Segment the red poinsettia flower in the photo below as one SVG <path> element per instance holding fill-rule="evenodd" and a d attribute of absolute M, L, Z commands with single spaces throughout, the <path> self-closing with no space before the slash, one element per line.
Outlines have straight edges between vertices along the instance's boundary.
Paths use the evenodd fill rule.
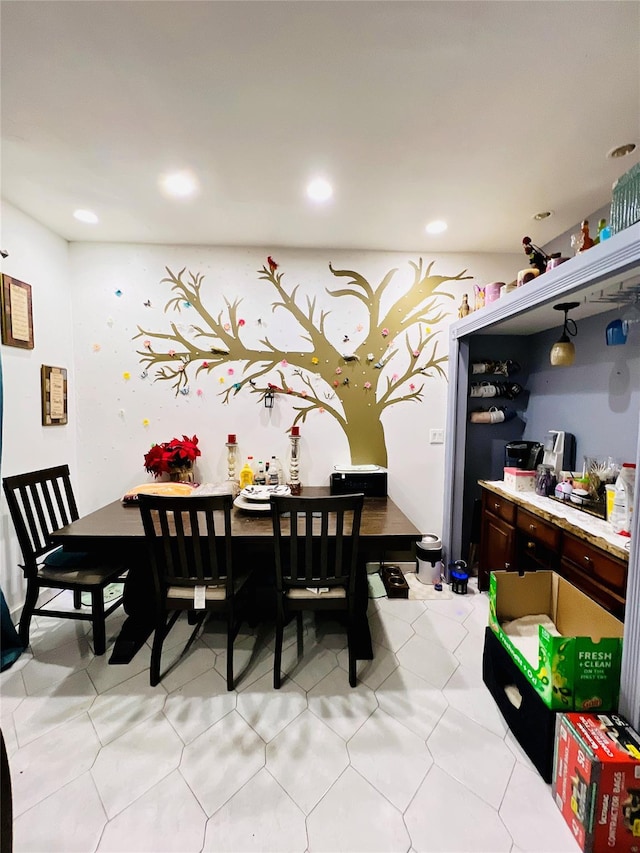
<path fill-rule="evenodd" d="M 198 447 L 198 440 L 197 436 L 190 437 L 183 435 L 182 439 L 175 438 L 168 442 L 154 445 L 144 457 L 144 466 L 148 473 L 152 473 L 156 478 L 174 468 L 181 468 L 192 464 L 201 453 Z"/>

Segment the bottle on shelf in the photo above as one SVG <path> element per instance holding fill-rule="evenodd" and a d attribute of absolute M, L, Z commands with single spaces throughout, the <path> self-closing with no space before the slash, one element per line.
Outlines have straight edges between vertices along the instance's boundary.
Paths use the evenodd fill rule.
<path fill-rule="evenodd" d="M 634 463 L 624 463 L 616 480 L 615 486 L 613 511 L 610 516 L 610 522 L 614 532 L 624 536 L 631 536 L 631 521 L 634 495 L 636 467 Z"/>
<path fill-rule="evenodd" d="M 241 489 L 254 484 L 254 474 L 252 465 L 253 457 L 249 456 L 245 462 L 244 465 L 240 471 L 240 487 Z"/>

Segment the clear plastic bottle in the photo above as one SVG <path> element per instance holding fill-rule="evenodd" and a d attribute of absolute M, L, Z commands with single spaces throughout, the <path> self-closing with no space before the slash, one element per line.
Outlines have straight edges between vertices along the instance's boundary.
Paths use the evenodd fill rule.
<path fill-rule="evenodd" d="M 241 489 L 254 484 L 254 474 L 252 466 L 253 457 L 249 456 L 240 471 L 239 480 L 239 484 Z"/>
<path fill-rule="evenodd" d="M 257 464 L 255 479 L 255 485 L 266 485 L 266 476 L 265 467 L 263 461 L 259 460 Z"/>
<path fill-rule="evenodd" d="M 269 464 L 269 479 L 268 481 L 270 485 L 282 485 L 284 481 L 283 468 L 278 458 L 274 455 L 273 455 Z"/>
<path fill-rule="evenodd" d="M 610 522 L 614 532 L 624 536 L 631 536 L 631 520 L 634 497 L 636 467 L 634 463 L 624 463 L 616 480 L 615 487 L 613 510 L 610 517 Z"/>

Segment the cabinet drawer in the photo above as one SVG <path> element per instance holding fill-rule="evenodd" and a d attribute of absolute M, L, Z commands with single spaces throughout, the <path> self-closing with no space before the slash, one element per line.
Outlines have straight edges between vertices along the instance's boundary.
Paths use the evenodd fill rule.
<path fill-rule="evenodd" d="M 605 552 L 566 533 L 563 538 L 562 557 L 574 564 L 576 568 L 608 587 L 624 594 L 626 589 L 627 564 L 609 555 Z"/>
<path fill-rule="evenodd" d="M 516 505 L 510 501 L 490 492 L 485 492 L 485 509 L 489 512 L 510 524 L 514 524 L 516 516 Z"/>
<path fill-rule="evenodd" d="M 527 537 L 540 543 L 553 550 L 559 549 L 560 544 L 561 532 L 559 528 L 541 519 L 537 516 L 519 507 L 518 506 L 517 517 L 517 528 Z"/>
<path fill-rule="evenodd" d="M 624 621 L 625 605 L 624 597 L 577 569 L 572 562 L 562 558 L 559 568 L 559 574 L 619 619 Z"/>

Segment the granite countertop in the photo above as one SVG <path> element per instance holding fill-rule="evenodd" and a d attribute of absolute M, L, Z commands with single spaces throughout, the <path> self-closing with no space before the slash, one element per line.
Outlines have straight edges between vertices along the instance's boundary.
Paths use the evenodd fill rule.
<path fill-rule="evenodd" d="M 539 495 L 534 492 L 517 492 L 507 487 L 503 481 L 492 481 L 480 480 L 478 484 L 484 488 L 508 499 L 517 505 L 561 528 L 620 559 L 628 560 L 630 538 L 613 533 L 609 524 L 606 520 L 598 518 L 573 507 L 569 504 L 564 504 Z"/>

